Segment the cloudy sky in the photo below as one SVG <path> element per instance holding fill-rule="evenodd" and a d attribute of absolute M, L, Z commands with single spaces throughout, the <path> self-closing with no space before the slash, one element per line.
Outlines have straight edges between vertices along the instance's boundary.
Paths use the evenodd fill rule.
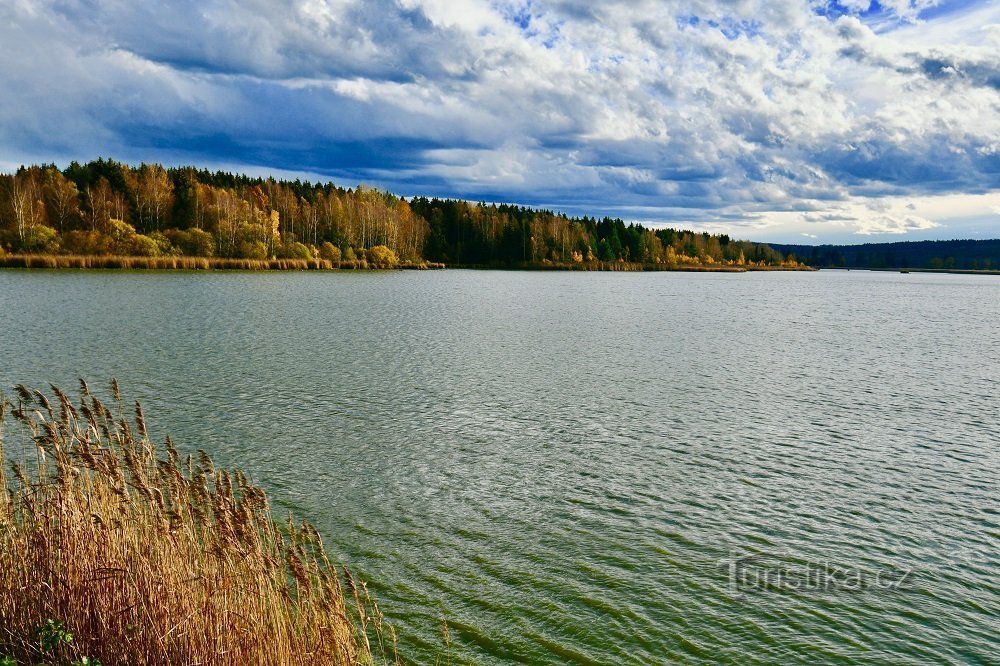
<path fill-rule="evenodd" d="M 367 182 L 406 195 L 433 195 L 520 203 L 565 211 L 720 231 L 755 240 L 811 243 L 1000 236 L 1000 0 L 603 0 L 174 0 L 1 0 L 0 10 L 0 168 L 8 170 L 23 162 L 86 160 L 102 155 L 129 162 L 156 161 L 334 181 L 348 187 Z"/>

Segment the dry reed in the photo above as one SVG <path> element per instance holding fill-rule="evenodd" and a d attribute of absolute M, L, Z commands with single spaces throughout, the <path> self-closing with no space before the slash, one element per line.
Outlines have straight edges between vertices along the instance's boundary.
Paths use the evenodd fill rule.
<path fill-rule="evenodd" d="M 136 402 L 132 421 L 126 418 L 116 381 L 112 383 L 113 403 L 106 407 L 81 380 L 81 400 L 76 404 L 54 385 L 52 398 L 19 385 L 13 400 L 0 396 L 0 591 L 0 655 L 24 663 L 100 663 L 106 666 L 145 664 L 244 665 L 367 664 L 377 662 L 397 662 L 394 636 L 364 587 L 344 568 L 348 602 L 315 528 L 291 519 L 279 525 L 273 518 L 264 492 L 251 484 L 243 473 L 218 470 L 204 451 L 183 460 L 168 438 L 161 458 L 149 438 L 141 407 Z M 8 419 L 31 441 L 30 455 L 11 462 L 12 480 L 4 473 L 3 428 Z M 45 641 L 38 630 L 52 620 L 72 635 L 72 641 Z"/>
<path fill-rule="evenodd" d="M 0 268 L 59 269 L 109 269 L 132 270 L 240 270 L 259 271 L 282 270 L 361 270 L 370 268 L 365 260 L 347 260 L 335 262 L 325 259 L 255 259 L 175 256 L 139 257 L 104 255 L 19 255 L 0 255 Z M 445 265 L 426 262 L 399 264 L 398 268 L 412 269 L 443 268 Z"/>
<path fill-rule="evenodd" d="M 80 255 L 9 255 L 0 258 L 0 267 L 17 268 L 76 269 L 178 270 L 330 270 L 334 268 L 332 262 L 324 259 L 263 259 L 217 258 L 175 256 L 143 257 L 104 255 L 95 256 Z"/>

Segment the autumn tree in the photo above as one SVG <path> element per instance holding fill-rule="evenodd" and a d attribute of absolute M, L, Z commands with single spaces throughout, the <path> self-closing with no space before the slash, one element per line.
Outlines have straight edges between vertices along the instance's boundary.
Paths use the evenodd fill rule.
<path fill-rule="evenodd" d="M 141 187 L 145 192 L 145 197 L 149 203 L 149 209 L 153 227 L 158 231 L 166 224 L 169 213 L 174 200 L 174 186 L 165 169 L 159 165 L 143 165 L 140 172 Z M 144 227 L 147 231 L 150 227 Z"/>
<path fill-rule="evenodd" d="M 43 199 L 43 191 L 44 173 L 40 167 L 34 166 L 20 169 L 9 182 L 9 209 L 13 218 L 18 238 L 22 243 L 26 242 L 38 227 L 46 224 L 47 214 Z"/>
<path fill-rule="evenodd" d="M 57 227 L 61 234 L 80 217 L 79 198 L 79 192 L 77 186 L 54 167 L 48 167 L 44 173 L 43 198 L 49 223 Z"/>
<path fill-rule="evenodd" d="M 106 228 L 111 217 L 112 201 L 114 194 L 106 177 L 100 177 L 95 187 L 87 186 L 84 193 L 87 210 L 87 219 L 91 231 L 97 231 Z"/>

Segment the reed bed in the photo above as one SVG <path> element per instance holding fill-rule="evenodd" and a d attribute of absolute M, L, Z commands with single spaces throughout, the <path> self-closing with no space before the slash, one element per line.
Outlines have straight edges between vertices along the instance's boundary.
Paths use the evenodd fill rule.
<path fill-rule="evenodd" d="M 144 257 L 102 255 L 20 255 L 0 255 L 0 268 L 59 269 L 109 269 L 132 270 L 237 270 L 260 271 L 283 270 L 365 270 L 371 268 L 366 260 L 344 260 L 336 262 L 325 259 L 254 259 L 174 256 Z M 396 268 L 405 269 L 425 269 L 444 268 L 444 265 L 427 262 L 400 263 Z"/>
<path fill-rule="evenodd" d="M 141 406 L 136 402 L 132 419 L 126 419 L 117 384 L 112 382 L 113 402 L 105 406 L 81 380 L 81 396 L 76 405 L 63 390 L 52 387 L 52 398 L 19 385 L 12 399 L 0 396 L 0 603 L 0 663 L 134 665 L 139 664 L 276 665 L 397 663 L 394 635 L 362 584 L 343 568 L 343 586 L 315 528 L 304 522 L 273 520 L 265 492 L 251 484 L 243 473 L 217 469 L 204 452 L 182 458 L 168 437 L 162 458 L 149 438 Z M 11 462 L 9 479 L 3 455 L 4 424 L 12 423 L 28 444 L 28 453 Z"/>
<path fill-rule="evenodd" d="M 172 270 L 330 270 L 334 268 L 333 262 L 323 259 L 253 259 L 170 256 L 153 257 L 64 255 L 8 255 L 0 258 L 0 266 L 11 268 L 79 269 Z"/>

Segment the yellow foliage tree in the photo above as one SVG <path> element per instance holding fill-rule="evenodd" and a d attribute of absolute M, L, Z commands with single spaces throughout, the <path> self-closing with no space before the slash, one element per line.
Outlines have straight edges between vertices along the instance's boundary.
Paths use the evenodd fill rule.
<path fill-rule="evenodd" d="M 385 245 L 377 245 L 367 250 L 368 260 L 371 264 L 381 268 L 392 268 L 399 264 L 399 258 L 397 254 Z"/>

